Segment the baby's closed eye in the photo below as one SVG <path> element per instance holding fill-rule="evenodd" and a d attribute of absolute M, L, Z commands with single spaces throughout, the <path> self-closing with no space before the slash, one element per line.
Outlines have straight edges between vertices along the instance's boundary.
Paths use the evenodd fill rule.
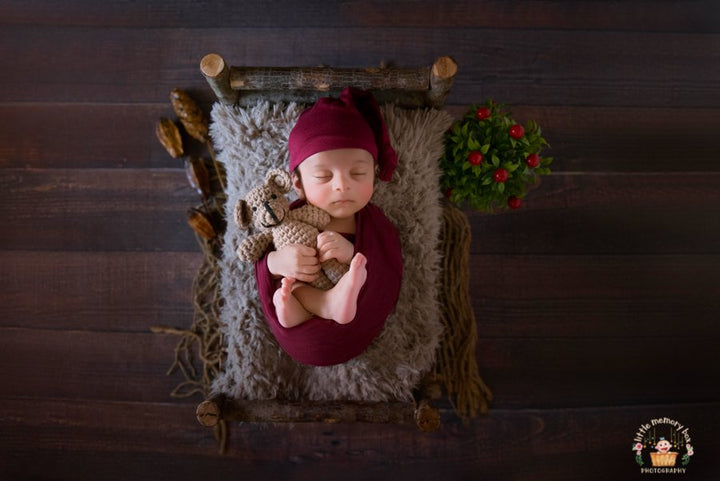
<path fill-rule="evenodd" d="M 332 178 L 332 174 L 328 173 L 317 173 L 312 175 L 315 180 L 323 182 L 324 181 L 328 181 Z"/>

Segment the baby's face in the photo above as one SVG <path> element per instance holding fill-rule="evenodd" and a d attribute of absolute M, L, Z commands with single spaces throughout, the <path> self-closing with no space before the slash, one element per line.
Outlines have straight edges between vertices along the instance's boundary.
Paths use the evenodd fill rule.
<path fill-rule="evenodd" d="M 300 179 L 296 175 L 295 186 L 300 196 L 305 198 L 307 202 L 328 212 L 332 218 L 341 219 L 350 217 L 367 205 L 372 196 L 374 188 L 374 160 L 371 154 L 363 149 L 350 148 L 319 152 L 309 157 L 298 166 L 300 173 Z"/>
<path fill-rule="evenodd" d="M 666 452 L 670 449 L 671 445 L 669 441 L 665 440 L 662 440 L 657 443 L 656 448 L 659 452 Z"/>

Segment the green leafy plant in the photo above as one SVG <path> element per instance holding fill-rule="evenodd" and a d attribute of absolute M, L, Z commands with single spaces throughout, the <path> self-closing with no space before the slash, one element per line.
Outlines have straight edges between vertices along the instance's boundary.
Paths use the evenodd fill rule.
<path fill-rule="evenodd" d="M 465 204 L 477 210 L 490 211 L 507 208 L 517 209 L 530 188 L 538 183 L 540 176 L 549 174 L 552 157 L 542 157 L 542 150 L 550 145 L 543 138 L 540 126 L 535 121 L 529 121 L 523 126 L 512 119 L 502 106 L 491 101 L 481 105 L 471 105 L 467 113 L 450 128 L 445 137 L 445 153 L 441 160 L 442 175 L 441 185 L 447 197 L 456 204 Z"/>

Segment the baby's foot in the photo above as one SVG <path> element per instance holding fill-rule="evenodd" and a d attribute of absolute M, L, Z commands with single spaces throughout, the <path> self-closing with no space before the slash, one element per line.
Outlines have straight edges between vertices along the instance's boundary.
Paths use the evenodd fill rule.
<path fill-rule="evenodd" d="M 292 288 L 295 282 L 294 278 L 282 278 L 281 285 L 275 292 L 273 298 L 273 303 L 275 307 L 279 323 L 286 328 L 294 327 L 302 323 L 312 317 L 292 294 Z"/>
<path fill-rule="evenodd" d="M 352 260 L 348 271 L 331 290 L 332 292 L 328 299 L 331 318 L 340 324 L 348 324 L 355 318 L 357 309 L 357 301 L 359 293 L 367 278 L 367 268 L 366 270 L 367 259 L 363 254 L 357 253 Z"/>

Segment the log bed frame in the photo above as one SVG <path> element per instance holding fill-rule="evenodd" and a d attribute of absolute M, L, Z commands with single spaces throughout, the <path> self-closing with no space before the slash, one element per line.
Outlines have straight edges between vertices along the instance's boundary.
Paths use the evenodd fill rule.
<path fill-rule="evenodd" d="M 258 100 L 277 101 L 293 101 L 301 103 L 313 103 L 318 97 L 337 95 L 348 85 L 372 91 L 379 103 L 393 102 L 404 107 L 428 107 L 439 108 L 443 106 L 457 71 L 457 63 L 449 56 L 439 57 L 431 67 L 409 68 L 399 68 L 383 66 L 374 68 L 291 67 L 245 67 L 229 66 L 220 55 L 211 52 L 201 60 L 200 68 L 208 83 L 220 101 L 228 105 L 237 104 L 245 106 L 255 104 Z"/>
<path fill-rule="evenodd" d="M 250 106 L 260 101 L 312 103 L 322 96 L 335 96 L 348 85 L 372 91 L 379 103 L 392 102 L 406 108 L 442 108 L 450 90 L 458 68 L 456 62 L 449 56 L 439 57 L 432 66 L 411 69 L 390 67 L 364 68 L 299 67 L 295 68 L 229 66 L 220 55 L 211 52 L 200 61 L 200 69 L 219 101 L 229 105 Z M 246 400 L 232 399 L 222 395 L 213 397 L 199 404 L 196 412 L 198 421 L 204 426 L 218 428 L 224 426 L 226 421 L 249 422 L 310 422 L 343 423 L 350 422 L 414 424 L 423 431 L 434 431 L 440 427 L 440 413 L 430 402 L 440 397 L 441 390 L 440 383 L 429 380 L 416 389 L 415 400 L 411 402 L 302 401 L 298 402 L 279 400 Z"/>

